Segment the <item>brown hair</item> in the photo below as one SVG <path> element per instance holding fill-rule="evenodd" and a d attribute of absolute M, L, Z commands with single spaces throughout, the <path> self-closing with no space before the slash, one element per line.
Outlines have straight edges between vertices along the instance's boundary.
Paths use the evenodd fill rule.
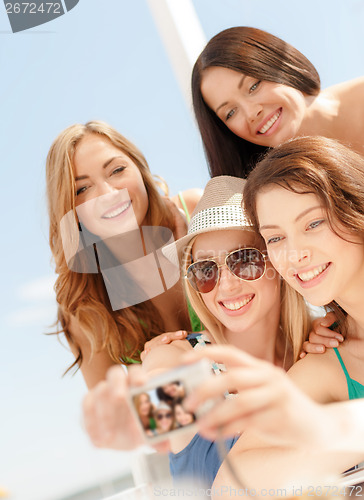
<path fill-rule="evenodd" d="M 303 137 L 294 139 L 271 150 L 262 161 L 260 161 L 247 180 L 244 191 L 244 206 L 248 217 L 256 230 L 259 230 L 259 221 L 256 208 L 257 194 L 270 185 L 276 185 L 296 193 L 313 193 L 318 197 L 325 208 L 331 228 L 336 234 L 338 223 L 343 226 L 355 237 L 360 237 L 364 242 L 364 158 L 335 140 L 322 137 Z M 334 310 L 341 322 L 340 328 L 345 328 L 345 315 L 334 301 L 326 306 Z"/>
<path fill-rule="evenodd" d="M 73 210 L 75 225 L 78 221 L 75 209 L 75 183 L 73 171 L 73 160 L 76 148 L 82 138 L 89 134 L 93 134 L 103 137 L 126 154 L 139 168 L 147 191 L 149 203 L 146 219 L 151 226 L 163 226 L 174 230 L 174 222 L 158 190 L 143 154 L 128 140 L 105 122 L 93 121 L 85 124 L 75 124 L 66 129 L 55 139 L 48 153 L 46 164 L 46 179 L 49 219 L 50 219 L 49 240 L 58 276 L 55 286 L 57 301 L 59 305 L 58 314 L 58 321 L 61 327 L 57 333 L 64 332 L 69 342 L 73 343 L 78 351 L 78 357 L 70 368 L 81 365 L 83 356 L 80 348 L 72 337 L 69 328 L 72 317 L 76 319 L 82 331 L 90 342 L 92 354 L 105 348 L 113 361 L 126 363 L 126 357 L 139 360 L 139 353 L 148 339 L 163 332 L 163 319 L 150 301 L 120 310 L 112 310 L 101 274 L 81 273 L 74 272 L 68 267 L 64 253 L 60 228 L 61 219 Z"/>
<path fill-rule="evenodd" d="M 277 37 L 259 29 L 247 27 L 233 27 L 219 33 L 210 40 L 198 58 L 194 66 L 192 76 L 192 89 L 193 105 L 210 171 L 211 176 L 224 175 L 230 175 L 245 178 L 249 173 L 258 159 L 268 148 L 250 143 L 232 133 L 226 126 L 206 104 L 201 94 L 201 83 L 205 69 L 212 67 L 224 67 L 259 79 L 278 83 L 290 86 L 308 95 L 316 96 L 320 90 L 320 78 L 315 68 L 309 60 L 295 48 Z"/>

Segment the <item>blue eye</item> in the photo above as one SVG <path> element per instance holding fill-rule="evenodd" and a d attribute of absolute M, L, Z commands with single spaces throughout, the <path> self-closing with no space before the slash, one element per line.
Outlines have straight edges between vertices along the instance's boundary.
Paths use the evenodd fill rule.
<path fill-rule="evenodd" d="M 323 223 L 325 221 L 322 219 L 320 220 L 318 220 L 314 221 L 308 225 L 308 229 L 314 229 Z"/>
<path fill-rule="evenodd" d="M 261 82 L 262 81 L 258 81 L 256 82 L 250 87 L 249 92 L 250 93 L 254 92 L 259 86 Z"/>
<path fill-rule="evenodd" d="M 277 236 L 276 237 L 268 238 L 270 239 L 266 240 L 266 245 L 273 244 L 271 243 L 276 243 L 282 240 L 283 238 L 284 237 Z"/>

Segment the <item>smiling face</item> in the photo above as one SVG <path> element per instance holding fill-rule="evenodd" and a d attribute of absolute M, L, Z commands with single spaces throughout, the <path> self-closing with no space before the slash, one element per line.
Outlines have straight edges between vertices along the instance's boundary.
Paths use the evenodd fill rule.
<path fill-rule="evenodd" d="M 189 413 L 186 412 L 181 404 L 177 404 L 174 408 L 175 418 L 177 423 L 181 426 L 185 426 L 191 424 L 194 420 L 193 414 Z"/>
<path fill-rule="evenodd" d="M 297 135 L 304 119 L 307 108 L 307 98 L 301 91 L 289 86 L 273 82 L 263 81 L 223 67 L 210 67 L 204 71 L 201 86 L 201 92 L 206 103 L 235 135 L 252 143 L 264 146 L 273 147 Z"/>
<path fill-rule="evenodd" d="M 202 299 L 209 312 L 220 321 L 225 329 L 225 335 L 231 332 L 240 334 L 251 330 L 264 324 L 273 331 L 277 328 L 276 321 L 280 311 L 280 284 L 279 277 L 268 261 L 265 275 L 256 281 L 244 281 L 235 276 L 224 266 L 220 268 L 220 275 L 218 283 L 210 292 L 201 294 Z M 204 259 L 213 258 L 220 264 L 224 263 L 226 254 L 239 248 L 257 248 L 258 238 L 256 234 L 251 231 L 235 230 L 225 230 L 223 231 L 215 231 L 199 235 L 192 246 L 192 256 L 194 261 Z"/>
<path fill-rule="evenodd" d="M 148 208 L 148 197 L 141 173 L 135 163 L 122 151 L 116 147 L 108 140 L 95 134 L 88 134 L 78 144 L 74 157 L 74 173 L 76 184 L 76 210 L 81 223 L 92 233 L 102 238 L 110 237 L 136 228 L 144 222 Z"/>
<path fill-rule="evenodd" d="M 183 386 L 177 383 L 171 383 L 163 386 L 163 390 L 169 397 L 173 398 L 182 397 L 184 394 L 184 390 Z"/>
<path fill-rule="evenodd" d="M 330 227 L 325 209 L 317 196 L 313 194 L 298 194 L 278 186 L 269 186 L 257 195 L 257 211 L 261 233 L 266 243 L 269 257 L 272 263 L 285 280 L 302 295 L 310 303 L 317 306 L 325 305 L 335 300 L 345 309 L 352 300 L 357 298 L 361 290 L 364 277 L 364 246 L 361 240 L 344 230 L 339 224 L 335 224 L 336 235 Z"/>
<path fill-rule="evenodd" d="M 173 413 L 172 408 L 169 410 L 165 409 L 161 410 L 158 410 L 155 415 L 156 422 L 157 424 L 157 428 L 159 433 L 163 433 L 168 431 L 172 429 L 173 423 Z"/>

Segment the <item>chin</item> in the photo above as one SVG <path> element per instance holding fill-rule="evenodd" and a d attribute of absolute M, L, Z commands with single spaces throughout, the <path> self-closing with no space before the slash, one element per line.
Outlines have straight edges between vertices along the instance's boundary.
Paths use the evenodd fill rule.
<path fill-rule="evenodd" d="M 322 307 L 329 304 L 335 299 L 330 296 L 328 297 L 316 297 L 304 296 L 304 298 L 310 305 L 318 307 Z"/>

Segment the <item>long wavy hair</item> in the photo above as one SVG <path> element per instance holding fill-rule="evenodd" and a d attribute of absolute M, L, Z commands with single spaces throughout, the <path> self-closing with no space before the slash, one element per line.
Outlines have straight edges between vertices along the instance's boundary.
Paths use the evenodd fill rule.
<path fill-rule="evenodd" d="M 133 397 L 133 402 L 136 410 L 139 416 L 140 416 L 140 412 L 141 400 L 142 396 L 146 396 L 150 405 L 149 411 L 147 417 L 152 420 L 155 408 L 148 393 L 141 393 Z"/>
<path fill-rule="evenodd" d="M 316 96 L 320 91 L 320 78 L 314 66 L 305 56 L 292 46 L 279 38 L 262 30 L 249 27 L 234 27 L 220 32 L 210 40 L 198 58 L 194 66 L 192 74 L 192 91 L 193 105 L 205 152 L 211 176 L 228 175 L 245 178 L 249 173 L 262 154 L 266 152 L 267 148 L 249 142 L 235 135 L 228 128 L 206 104 L 201 93 L 201 84 L 205 71 L 211 67 L 221 67 L 230 69 L 258 79 L 273 82 L 290 86 L 310 96 Z"/>
<path fill-rule="evenodd" d="M 355 242 L 359 236 L 364 243 L 364 158 L 338 142 L 324 137 L 304 137 L 294 139 L 282 145 L 272 149 L 267 155 L 256 167 L 250 175 L 244 189 L 244 206 L 248 217 L 256 230 L 259 230 L 259 222 L 256 205 L 257 196 L 261 190 L 271 185 L 277 185 L 295 193 L 311 193 L 317 196 L 325 209 L 331 229 L 342 238 L 338 232 L 338 224 L 352 234 Z M 345 334 L 347 330 L 346 313 L 333 301 L 325 307 L 334 311 L 340 323 L 340 331 Z"/>
<path fill-rule="evenodd" d="M 148 225 L 166 227 L 174 231 L 174 221 L 158 191 L 157 183 L 153 178 L 143 154 L 129 141 L 108 124 L 100 121 L 92 121 L 85 124 L 76 124 L 69 127 L 59 134 L 50 148 L 46 162 L 46 182 L 50 225 L 49 230 L 49 242 L 55 264 L 55 270 L 58 276 L 54 287 L 58 304 L 58 333 L 64 333 L 68 341 L 76 347 L 78 355 L 75 361 L 69 368 L 81 366 L 83 359 L 82 351 L 70 332 L 70 322 L 74 318 L 90 343 L 91 355 L 106 349 L 112 360 L 118 363 L 126 363 L 132 360 L 139 360 L 139 353 L 143 348 L 145 341 L 163 332 L 163 319 L 152 303 L 148 301 L 123 309 L 114 311 L 111 306 L 101 273 L 73 272 L 69 267 L 63 248 L 61 231 L 62 217 L 71 212 L 74 216 L 73 223 L 77 229 L 78 221 L 75 206 L 75 195 L 76 191 L 73 166 L 74 154 L 79 143 L 86 135 L 93 134 L 106 139 L 130 158 L 139 168 L 147 191 L 149 203 L 146 219 Z M 97 253 L 95 245 L 93 250 Z"/>
<path fill-rule="evenodd" d="M 312 323 L 310 315 L 302 296 L 296 292 L 281 279 L 281 297 L 280 326 L 285 339 L 285 356 L 289 356 L 292 351 L 294 361 L 298 360 L 302 347 L 303 342 L 307 339 Z M 185 292 L 193 308 L 203 324 L 216 342 L 222 344 L 227 344 L 224 334 L 224 326 L 209 310 L 206 306 L 200 293 L 196 291 L 184 279 Z M 189 244 L 183 253 L 182 262 L 183 275 L 185 276 L 188 268 L 192 261 L 192 246 L 197 236 L 191 240 Z"/>

